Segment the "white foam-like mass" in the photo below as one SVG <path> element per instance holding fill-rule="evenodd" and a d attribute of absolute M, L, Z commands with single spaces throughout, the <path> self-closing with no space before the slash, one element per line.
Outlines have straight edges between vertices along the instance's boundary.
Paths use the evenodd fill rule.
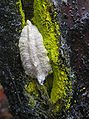
<path fill-rule="evenodd" d="M 44 46 L 43 42 L 43 38 L 41 34 L 38 30 L 37 27 L 32 24 L 29 20 L 27 20 L 27 24 L 22 30 L 21 36 L 19 40 L 19 46 L 21 59 L 23 66 L 24 69 L 27 75 L 31 76 L 33 78 L 37 78 L 39 83 L 42 85 L 43 85 L 45 78 L 51 70 L 51 66 L 49 62 L 49 59 L 47 55 L 47 51 Z"/>

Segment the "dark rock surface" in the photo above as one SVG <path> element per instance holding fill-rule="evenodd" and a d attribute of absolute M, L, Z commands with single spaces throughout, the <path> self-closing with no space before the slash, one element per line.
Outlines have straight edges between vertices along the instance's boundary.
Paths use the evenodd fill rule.
<path fill-rule="evenodd" d="M 20 58 L 18 46 L 19 36 L 20 36 L 21 24 L 21 16 L 20 16 L 16 7 L 16 1 L 14 0 L 0 0 L 0 81 L 3 87 L 4 87 L 5 93 L 7 95 L 10 106 L 10 110 L 16 119 L 28 119 L 28 118 L 30 115 L 30 111 L 27 105 L 28 102 L 26 96 L 24 94 L 24 87 L 26 80 L 21 63 Z"/>
<path fill-rule="evenodd" d="M 73 79 L 73 98 L 71 104 L 71 117 L 69 118 L 76 119 L 89 119 L 89 83 L 89 1 L 87 0 L 68 0 L 68 2 L 67 4 L 63 2 L 62 6 L 61 7 L 62 18 L 61 21 L 61 31 L 64 39 L 65 39 L 68 46 L 69 47 L 70 63 L 71 66 L 76 76 L 74 81 Z"/>

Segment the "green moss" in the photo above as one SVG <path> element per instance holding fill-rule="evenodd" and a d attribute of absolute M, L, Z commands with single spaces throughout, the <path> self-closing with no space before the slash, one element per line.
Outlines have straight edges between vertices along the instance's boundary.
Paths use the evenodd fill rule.
<path fill-rule="evenodd" d="M 59 47 L 58 45 L 59 41 L 58 36 L 60 34 L 59 31 L 59 27 L 58 23 L 54 21 L 55 22 L 53 22 L 49 12 L 50 6 L 48 2 L 46 1 L 48 0 L 34 0 L 34 18 L 32 20 L 35 25 L 36 25 L 43 37 L 44 43 L 45 46 L 48 52 L 48 56 L 50 59 L 50 61 L 52 66 L 53 72 L 53 86 L 51 92 L 51 100 L 53 104 L 57 102 L 59 100 L 61 100 L 67 96 L 67 91 L 68 89 L 69 88 L 70 89 L 71 89 L 70 82 L 69 84 L 68 74 L 66 72 L 66 67 L 65 69 L 64 65 L 60 66 L 60 63 L 62 59 L 60 57 L 59 50 L 58 52 Z M 69 106 L 69 101 L 67 101 L 68 103 Z M 54 17 L 56 14 L 55 12 Z M 58 109 L 58 104 L 57 107 Z M 67 88 L 67 87 L 68 85 L 68 88 Z"/>
<path fill-rule="evenodd" d="M 21 0 L 17 0 L 16 4 L 20 13 L 21 17 L 22 27 L 23 28 L 25 24 L 25 15 L 23 11 L 22 6 Z"/>

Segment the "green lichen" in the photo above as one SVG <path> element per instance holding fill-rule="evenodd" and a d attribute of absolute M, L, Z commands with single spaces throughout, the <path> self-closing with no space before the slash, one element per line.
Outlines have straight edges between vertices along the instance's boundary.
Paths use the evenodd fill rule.
<path fill-rule="evenodd" d="M 35 25 L 36 25 L 43 37 L 44 43 L 45 46 L 48 52 L 48 57 L 50 58 L 51 66 L 52 64 L 53 74 L 53 86 L 51 92 L 51 100 L 53 104 L 57 102 L 59 100 L 60 100 L 64 99 L 67 95 L 68 88 L 69 89 L 71 89 L 71 86 L 68 78 L 68 74 L 66 73 L 67 71 L 64 65 L 59 65 L 61 64 L 61 60 L 62 60 L 60 56 L 58 49 L 59 50 L 58 42 L 59 43 L 58 35 L 60 34 L 59 31 L 59 24 L 57 22 L 53 21 L 52 22 L 52 17 L 50 15 L 50 11 L 49 13 L 50 7 L 51 7 L 47 1 L 48 0 L 34 0 L 34 18 L 32 20 Z M 67 101 L 68 103 L 66 106 L 67 108 L 69 104 L 69 101 Z M 58 109 L 58 104 L 57 107 Z"/>
<path fill-rule="evenodd" d="M 20 13 L 21 17 L 22 27 L 23 28 L 25 24 L 25 15 L 23 11 L 22 6 L 21 0 L 17 0 L 16 4 Z"/>

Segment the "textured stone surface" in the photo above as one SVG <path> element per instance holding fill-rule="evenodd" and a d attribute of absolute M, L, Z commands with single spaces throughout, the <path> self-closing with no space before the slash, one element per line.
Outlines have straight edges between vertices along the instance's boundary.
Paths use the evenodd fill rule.
<path fill-rule="evenodd" d="M 16 119 L 20 117 L 20 118 L 24 118 L 24 114 L 26 114 L 26 110 L 27 110 L 26 106 L 27 100 L 25 96 L 24 95 L 24 83 L 25 85 L 24 78 L 26 81 L 25 77 L 21 63 L 19 53 L 18 43 L 20 34 L 21 26 L 21 17 L 16 6 L 16 2 L 13 0 L 7 0 L 9 1 L 4 0 L 2 1 L 0 1 L 0 35 L 0 81 L 5 91 L 5 95 L 6 94 L 10 105 L 10 109 Z M 26 115 L 25 116 L 26 118 Z"/>
<path fill-rule="evenodd" d="M 67 42 L 67 44 L 70 50 L 69 49 L 70 59 L 70 63 L 72 68 L 75 73 L 76 76 L 74 80 L 73 81 L 74 90 L 73 91 L 73 98 L 71 102 L 71 114 L 69 115 L 72 115 L 71 118 L 76 119 L 88 119 L 89 117 L 89 99 L 88 95 L 89 91 L 89 60 L 88 62 L 89 56 L 89 21 L 89 1 L 87 0 L 77 0 L 79 1 L 73 0 L 74 1 L 70 0 L 68 2 L 68 4 L 63 3 L 61 7 L 62 7 L 62 20 L 61 25 L 63 37 Z"/>

